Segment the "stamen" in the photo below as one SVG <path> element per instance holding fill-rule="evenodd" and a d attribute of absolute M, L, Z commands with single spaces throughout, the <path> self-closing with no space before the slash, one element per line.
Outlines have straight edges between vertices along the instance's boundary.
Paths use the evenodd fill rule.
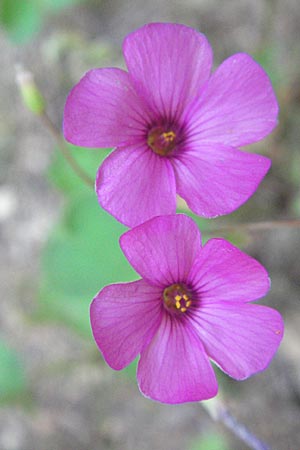
<path fill-rule="evenodd" d="M 176 135 L 173 130 L 169 130 L 165 131 L 164 127 L 155 127 L 149 131 L 147 139 L 147 143 L 152 150 L 156 153 L 162 156 L 166 156 L 169 153 L 175 148 L 176 144 Z"/>
<path fill-rule="evenodd" d="M 174 284 L 164 289 L 163 296 L 164 305 L 167 310 L 172 313 L 180 314 L 181 313 L 185 313 L 192 304 L 192 299 L 191 294 L 188 290 L 186 286 L 182 284 Z"/>
<path fill-rule="evenodd" d="M 170 132 L 165 132 L 161 135 L 166 143 L 170 143 L 173 142 L 176 136 L 174 132 L 172 131 L 168 131 Z"/>

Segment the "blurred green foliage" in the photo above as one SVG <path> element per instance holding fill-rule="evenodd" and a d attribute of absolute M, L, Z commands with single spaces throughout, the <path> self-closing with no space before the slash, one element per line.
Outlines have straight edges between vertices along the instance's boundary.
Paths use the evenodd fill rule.
<path fill-rule="evenodd" d="M 129 281 L 137 279 L 137 275 L 127 261 L 119 246 L 119 238 L 127 229 L 101 208 L 98 203 L 95 192 L 80 179 L 65 160 L 59 151 L 57 151 L 49 171 L 49 180 L 64 194 L 65 204 L 59 222 L 52 231 L 42 256 L 42 269 L 40 289 L 38 315 L 39 319 L 53 319 L 62 321 L 84 336 L 90 336 L 89 307 L 91 301 L 98 291 L 108 284 Z M 99 166 L 110 151 L 106 149 L 91 150 L 70 145 L 70 150 L 80 166 L 94 179 Z M 204 243 L 207 238 L 205 234 L 209 229 L 209 221 L 198 217 L 184 208 L 178 211 L 189 215 L 196 221 L 202 233 Z M 135 378 L 136 362 L 128 370 L 129 378 Z"/>
<path fill-rule="evenodd" d="M 0 0 L 0 23 L 6 30 L 11 40 L 16 43 L 19 44 L 26 42 L 34 33 L 38 32 L 42 24 L 42 21 L 46 18 L 48 14 L 57 12 L 63 8 L 78 3 L 83 0 Z"/>
<path fill-rule="evenodd" d="M 85 185 L 72 171 L 61 155 L 57 153 L 50 169 L 49 176 L 53 183 L 64 193 L 66 205 L 59 222 L 53 230 L 43 253 L 42 262 L 42 276 L 39 299 L 39 317 L 60 320 L 76 329 L 81 335 L 90 336 L 89 312 L 89 305 L 92 299 L 101 288 L 110 283 L 129 281 L 138 278 L 127 261 L 119 246 L 119 237 L 127 229 L 99 207 L 94 191 Z M 89 150 L 70 146 L 77 160 L 94 178 L 97 169 L 104 157 L 108 154 L 108 150 Z"/>
<path fill-rule="evenodd" d="M 53 185 L 64 194 L 66 198 L 75 197 L 80 193 L 90 194 L 96 200 L 95 192 L 78 177 L 62 155 L 58 148 L 57 148 L 48 172 L 48 176 Z M 83 170 L 93 179 L 96 177 L 96 173 L 101 163 L 108 155 L 112 151 L 109 149 L 91 149 L 83 148 L 67 144 L 70 151 L 73 157 Z"/>
<path fill-rule="evenodd" d="M 4 340 L 0 340 L 0 402 L 8 401 L 18 396 L 25 391 L 26 387 L 26 381 L 23 367 L 18 353 L 7 345 Z"/>
<path fill-rule="evenodd" d="M 267 73 L 270 78 L 275 90 L 277 92 L 284 81 L 284 73 L 278 65 L 278 48 L 274 45 L 266 45 L 262 48 L 261 48 L 253 55 L 255 60 L 260 64 Z"/>
<path fill-rule="evenodd" d="M 223 436 L 216 434 L 205 434 L 198 438 L 194 441 L 189 449 L 190 450 L 229 450 L 229 448 Z"/>
<path fill-rule="evenodd" d="M 125 375 L 126 377 L 135 383 L 136 383 L 137 366 L 138 364 L 139 358 L 138 356 L 135 360 L 122 370 L 119 374 L 121 376 Z M 118 374 L 116 375 L 118 376 Z"/>

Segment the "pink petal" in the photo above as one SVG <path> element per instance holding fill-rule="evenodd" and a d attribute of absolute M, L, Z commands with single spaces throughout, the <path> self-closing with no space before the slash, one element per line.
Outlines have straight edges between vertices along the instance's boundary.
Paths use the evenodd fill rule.
<path fill-rule="evenodd" d="M 161 298 L 162 292 L 157 288 L 149 285 L 142 280 L 139 280 L 134 282 L 121 284 L 116 284 L 108 286 L 99 292 L 92 302 L 90 311 L 91 323 L 94 338 L 107 363 L 115 370 L 119 370 L 130 364 L 141 351 L 148 343 L 157 329 L 161 320 Z"/>
<path fill-rule="evenodd" d="M 183 25 L 163 23 L 151 23 L 130 34 L 124 41 L 123 50 L 128 69 L 137 89 L 150 105 L 153 111 L 157 111 L 167 119 L 179 117 L 185 107 L 194 97 L 199 89 L 208 78 L 210 73 L 212 62 L 212 50 L 205 36 L 190 28 Z"/>
<path fill-rule="evenodd" d="M 195 261 L 189 276 L 188 281 L 198 293 L 200 299 L 213 302 L 218 301 L 231 301 L 246 302 L 258 299 L 265 295 L 269 289 L 270 285 L 270 281 L 267 273 L 263 266 L 253 258 L 244 253 L 224 239 L 210 239 L 204 246 Z"/>
<path fill-rule="evenodd" d="M 279 346 L 283 336 L 283 322 L 281 316 L 277 311 L 267 307 L 254 304 L 242 303 L 219 302 L 213 303 L 204 301 L 192 317 L 193 324 L 209 356 L 219 365 L 221 369 L 235 379 L 244 379 L 257 372 L 264 370 L 269 364 Z"/>
<path fill-rule="evenodd" d="M 175 170 L 177 190 L 178 194 L 185 199 L 191 210 L 197 214 L 209 218 L 230 213 L 246 202 L 249 198 L 256 190 L 259 184 L 269 169 L 271 163 L 269 159 L 262 156 L 249 153 L 245 153 L 235 149 L 218 144 L 205 144 L 197 146 L 194 143 L 194 147 L 184 149 L 177 157 L 172 159 L 173 166 Z"/>
<path fill-rule="evenodd" d="M 89 71 L 72 90 L 67 99 L 64 114 L 64 134 L 66 139 L 73 144 L 90 147 L 112 147 L 127 143 L 140 141 L 145 134 L 147 117 L 147 110 L 143 102 L 137 95 L 127 72 L 119 69 L 97 69 Z"/>
<path fill-rule="evenodd" d="M 188 274 L 201 247 L 201 238 L 199 230 L 195 222 L 187 216 L 178 214 L 153 218 L 147 222 L 123 234 L 120 239 L 120 245 L 126 257 L 137 272 L 150 283 L 156 285 L 165 287 L 177 283 L 184 282 L 187 278 Z"/>
<path fill-rule="evenodd" d="M 248 54 L 236 54 L 225 60 L 212 76 L 200 93 L 187 113 L 186 120 L 188 125 L 187 132 L 191 139 L 206 142 L 235 146 L 241 146 L 258 141 L 268 135 L 277 124 L 278 104 L 270 81 L 264 70 Z"/>
<path fill-rule="evenodd" d="M 217 383 L 214 372 L 201 343 L 191 328 L 188 327 L 185 321 L 175 320 L 165 313 L 160 326 L 155 336 L 148 347 L 142 351 L 140 360 L 138 366 L 137 376 L 140 389 L 145 396 L 158 401 L 172 404 L 204 400 L 215 396 L 218 390 Z"/>
<path fill-rule="evenodd" d="M 176 210 L 176 196 L 174 172 L 170 162 L 167 158 L 163 158 L 157 155 L 144 145 L 118 149 L 108 156 L 100 167 L 97 175 L 96 184 L 96 191 L 100 205 L 118 220 L 128 226 L 133 227 L 159 214 L 173 214 Z"/>

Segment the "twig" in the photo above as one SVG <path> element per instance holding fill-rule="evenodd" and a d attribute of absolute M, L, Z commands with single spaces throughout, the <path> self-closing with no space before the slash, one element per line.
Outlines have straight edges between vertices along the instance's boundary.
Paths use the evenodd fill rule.
<path fill-rule="evenodd" d="M 45 127 L 46 127 L 57 143 L 59 149 L 73 170 L 82 180 L 86 184 L 90 187 L 94 188 L 94 181 L 81 167 L 73 157 L 59 129 L 53 124 L 46 111 L 46 102 L 42 94 L 36 84 L 32 73 L 24 68 L 21 64 L 16 64 L 15 68 L 16 72 L 16 82 L 19 88 L 24 104 L 28 109 L 32 113 L 40 118 Z"/>
<path fill-rule="evenodd" d="M 233 416 L 229 412 L 222 402 L 221 402 L 215 398 L 210 400 L 201 403 L 208 413 L 213 420 L 223 423 L 228 429 L 234 433 L 234 435 L 248 445 L 250 449 L 255 450 L 271 450 L 271 448 L 265 443 L 256 437 L 245 425 L 241 423 Z"/>
<path fill-rule="evenodd" d="M 68 163 L 76 174 L 81 178 L 84 183 L 90 187 L 94 188 L 94 181 L 81 167 L 77 162 L 72 155 L 65 142 L 60 132 L 53 123 L 49 117 L 46 112 L 44 112 L 39 116 L 45 126 L 53 137 L 57 143 L 59 149 Z"/>
<path fill-rule="evenodd" d="M 234 231 L 246 231 L 251 232 L 264 231 L 273 229 L 284 228 L 300 228 L 300 219 L 294 219 L 280 220 L 268 221 L 254 222 L 233 224 L 219 227 L 213 227 L 205 232 L 209 234 L 222 233 L 226 233 Z"/>

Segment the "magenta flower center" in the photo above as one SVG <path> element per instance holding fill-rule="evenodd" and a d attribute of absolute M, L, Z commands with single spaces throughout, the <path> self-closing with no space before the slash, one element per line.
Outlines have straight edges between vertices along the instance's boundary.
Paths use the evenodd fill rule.
<path fill-rule="evenodd" d="M 176 133 L 172 130 L 165 129 L 160 126 L 151 129 L 148 133 L 147 142 L 150 148 L 156 153 L 162 156 L 166 155 L 174 149 L 176 145 Z"/>
<path fill-rule="evenodd" d="M 187 288 L 181 284 L 174 284 L 164 289 L 163 296 L 164 305 L 167 310 L 174 313 L 185 313 L 192 304 L 192 300 L 191 295 Z"/>

